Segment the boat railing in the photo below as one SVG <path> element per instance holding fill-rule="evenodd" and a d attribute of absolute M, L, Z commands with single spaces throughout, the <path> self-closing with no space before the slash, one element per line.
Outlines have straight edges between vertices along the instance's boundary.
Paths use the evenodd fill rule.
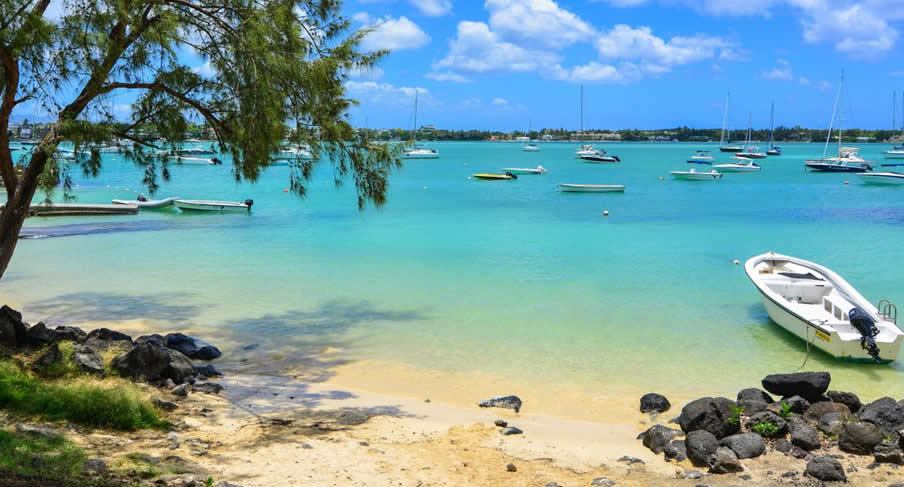
<path fill-rule="evenodd" d="M 880 316 L 885 320 L 897 324 L 897 310 L 896 305 L 892 303 L 887 299 L 883 299 L 878 302 L 877 309 Z"/>

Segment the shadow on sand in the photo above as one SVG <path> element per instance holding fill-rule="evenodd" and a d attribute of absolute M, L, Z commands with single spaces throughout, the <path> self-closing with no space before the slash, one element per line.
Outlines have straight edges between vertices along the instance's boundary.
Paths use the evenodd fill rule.
<path fill-rule="evenodd" d="M 131 295 L 112 293 L 86 292 L 76 292 L 28 303 L 22 313 L 27 315 L 40 317 L 41 320 L 50 325 L 78 323 L 84 321 L 119 321 L 137 319 L 148 319 L 184 323 L 198 316 L 200 312 L 200 306 L 178 303 L 186 297 L 182 293 L 143 295 Z"/>

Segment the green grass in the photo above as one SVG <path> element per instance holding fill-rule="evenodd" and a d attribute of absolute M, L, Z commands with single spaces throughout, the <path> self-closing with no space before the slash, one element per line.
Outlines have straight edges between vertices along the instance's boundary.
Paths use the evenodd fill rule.
<path fill-rule="evenodd" d="M 60 436 L 49 438 L 43 436 L 20 433 L 11 433 L 0 429 L 0 470 L 11 472 L 24 476 L 36 476 L 56 478 L 76 477 L 82 473 L 82 467 L 87 457 L 81 449 L 67 442 Z"/>
<path fill-rule="evenodd" d="M 14 414 L 52 421 L 67 421 L 88 426 L 121 430 L 132 430 L 150 428 L 166 428 L 169 424 L 160 418 L 154 407 L 137 392 L 133 385 L 124 382 L 113 387 L 102 387 L 99 382 L 81 378 L 51 381 L 34 377 L 11 361 L 0 361 L 0 407 Z"/>

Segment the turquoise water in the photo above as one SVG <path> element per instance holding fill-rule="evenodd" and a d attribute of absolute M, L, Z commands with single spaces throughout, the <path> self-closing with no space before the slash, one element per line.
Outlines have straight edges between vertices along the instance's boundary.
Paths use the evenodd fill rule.
<path fill-rule="evenodd" d="M 770 322 L 755 290 L 735 261 L 772 250 L 814 260 L 838 271 L 869 298 L 904 303 L 904 261 L 901 257 L 904 188 L 863 186 L 855 175 L 805 173 L 802 160 L 822 155 L 822 144 L 784 144 L 784 156 L 764 160 L 760 174 L 730 174 L 715 182 L 672 181 L 667 171 L 687 168 L 686 157 L 707 144 L 606 144 L 606 148 L 625 162 L 614 165 L 585 164 L 572 157 L 577 144 L 544 144 L 540 153 L 521 153 L 519 145 L 503 143 L 434 143 L 442 159 L 409 161 L 392 178 L 388 205 L 359 213 L 353 188 L 334 189 L 329 164 L 317 168 L 307 200 L 286 194 L 288 167 L 269 168 L 257 184 L 235 184 L 229 167 L 173 167 L 173 179 L 157 195 L 197 199 L 256 200 L 251 214 L 181 214 L 175 210 L 127 216 L 28 220 L 32 231 L 75 235 L 21 241 L 9 272 L 0 283 L 3 300 L 19 304 L 29 318 L 59 322 L 144 319 L 152 329 L 200 329 L 229 348 L 252 342 L 285 350 L 287 354 L 324 345 L 339 347 L 348 359 L 378 359 L 437 370 L 485 372 L 538 384 L 568 384 L 587 391 L 729 393 L 772 372 L 797 370 L 806 356 L 805 345 Z M 904 397 L 904 365 L 850 367 L 814 351 L 805 368 L 830 370 L 838 387 Z M 77 201 L 107 203 L 112 198 L 134 198 L 141 171 L 110 154 L 100 179 L 77 179 Z M 532 167 L 543 164 L 550 174 L 500 182 L 471 181 L 467 176 L 508 166 Z M 565 194 L 556 192 L 557 183 L 626 184 L 625 194 Z M 861 156 L 878 161 L 886 146 L 864 144 Z"/>

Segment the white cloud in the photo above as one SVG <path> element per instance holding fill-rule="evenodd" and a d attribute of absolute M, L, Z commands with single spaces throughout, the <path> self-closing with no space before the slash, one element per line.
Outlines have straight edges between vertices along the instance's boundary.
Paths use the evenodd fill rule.
<path fill-rule="evenodd" d="M 445 71 L 443 72 L 430 72 L 425 74 L 424 76 L 429 79 L 432 79 L 436 81 L 448 81 L 453 82 L 466 83 L 471 81 L 470 79 L 464 76 L 454 72 L 450 71 Z"/>
<path fill-rule="evenodd" d="M 447 68 L 472 72 L 488 72 L 501 71 L 524 72 L 535 71 L 539 67 L 555 64 L 560 60 L 556 54 L 538 50 L 529 50 L 508 42 L 501 40 L 498 35 L 490 30 L 487 24 L 480 22 L 463 21 L 458 24 L 457 35 L 449 44 L 449 52 L 446 57 L 433 64 L 434 69 Z"/>
<path fill-rule="evenodd" d="M 814 87 L 824 92 L 828 92 L 832 91 L 832 84 L 827 81 L 823 80 L 814 82 L 805 76 L 800 76 L 798 80 L 802 86 L 810 87 Z"/>
<path fill-rule="evenodd" d="M 486 0 L 485 6 L 490 13 L 489 24 L 494 32 L 498 33 L 505 39 L 517 40 L 524 44 L 558 48 L 573 44 L 580 41 L 588 41 L 596 34 L 596 30 L 589 24 L 573 13 L 561 8 L 554 0 Z"/>
<path fill-rule="evenodd" d="M 357 12 L 351 16 L 351 19 L 357 22 L 361 23 L 368 24 L 372 22 L 372 18 L 368 13 L 364 12 Z"/>
<path fill-rule="evenodd" d="M 771 70 L 763 72 L 761 76 L 765 79 L 779 81 L 793 81 L 793 76 L 792 67 L 788 61 L 784 59 L 777 59 L 777 66 Z"/>
<path fill-rule="evenodd" d="M 207 60 L 203 65 L 191 68 L 192 72 L 197 74 L 203 77 L 208 78 L 212 77 L 216 75 L 216 71 L 212 66 L 210 60 Z"/>
<path fill-rule="evenodd" d="M 625 81 L 624 75 L 618 71 L 616 67 L 606 64 L 601 64 L 595 61 L 588 63 L 588 64 L 566 68 L 556 65 L 551 72 L 553 78 L 564 81 L 573 82 L 596 82 L 619 83 Z"/>
<path fill-rule="evenodd" d="M 443 16 L 451 11 L 452 5 L 449 0 L 409 0 L 409 3 L 427 16 Z"/>
<path fill-rule="evenodd" d="M 426 88 L 402 86 L 398 87 L 389 83 L 380 83 L 373 81 L 346 81 L 345 86 L 348 94 L 353 97 L 367 97 L 369 102 L 386 102 L 404 104 L 410 103 L 416 92 L 421 99 L 429 99 L 430 93 Z"/>
<path fill-rule="evenodd" d="M 679 3 L 700 13 L 716 16 L 757 16 L 771 18 L 775 9 L 790 9 L 801 16 L 802 36 L 805 41 L 811 43 L 832 43 L 836 50 L 855 58 L 876 58 L 891 51 L 899 38 L 899 31 L 888 22 L 904 19 L 904 1 L 900 0 L 604 0 L 608 4 L 621 7 L 633 7 L 655 2 L 667 6 Z"/>
<path fill-rule="evenodd" d="M 508 105 L 509 102 L 506 99 L 497 97 L 492 99 L 491 103 L 495 105 Z"/>
<path fill-rule="evenodd" d="M 388 17 L 373 21 L 369 27 L 373 30 L 362 39 L 362 47 L 367 50 L 388 49 L 394 51 L 419 48 L 429 43 L 430 37 L 416 24 L 404 16 L 397 18 Z M 356 14 L 359 19 L 373 20 L 369 16 Z"/>
<path fill-rule="evenodd" d="M 855 4 L 847 8 L 822 11 L 814 11 L 809 18 L 803 21 L 804 32 L 803 36 L 805 41 L 810 43 L 827 42 L 833 42 L 836 50 L 857 58 L 876 58 L 889 51 L 893 48 L 899 36 L 897 30 L 890 26 L 884 18 L 860 4 Z"/>
<path fill-rule="evenodd" d="M 707 36 L 700 34 L 690 37 L 673 37 L 667 42 L 653 34 L 651 28 L 643 26 L 638 28 L 633 28 L 627 25 L 620 24 L 615 26 L 596 40 L 596 48 L 600 55 L 605 58 L 638 59 L 651 61 L 664 65 L 675 65 L 691 63 L 715 57 L 717 50 L 724 48 L 731 48 L 733 44 L 718 37 Z"/>
<path fill-rule="evenodd" d="M 811 86 L 812 84 L 812 82 L 808 78 L 804 76 L 800 76 L 799 79 L 799 83 L 804 86 Z"/>
<path fill-rule="evenodd" d="M 353 80 L 376 80 L 380 79 L 384 76 L 384 72 L 382 68 L 375 66 L 368 68 L 353 68 L 347 72 L 348 77 Z"/>

